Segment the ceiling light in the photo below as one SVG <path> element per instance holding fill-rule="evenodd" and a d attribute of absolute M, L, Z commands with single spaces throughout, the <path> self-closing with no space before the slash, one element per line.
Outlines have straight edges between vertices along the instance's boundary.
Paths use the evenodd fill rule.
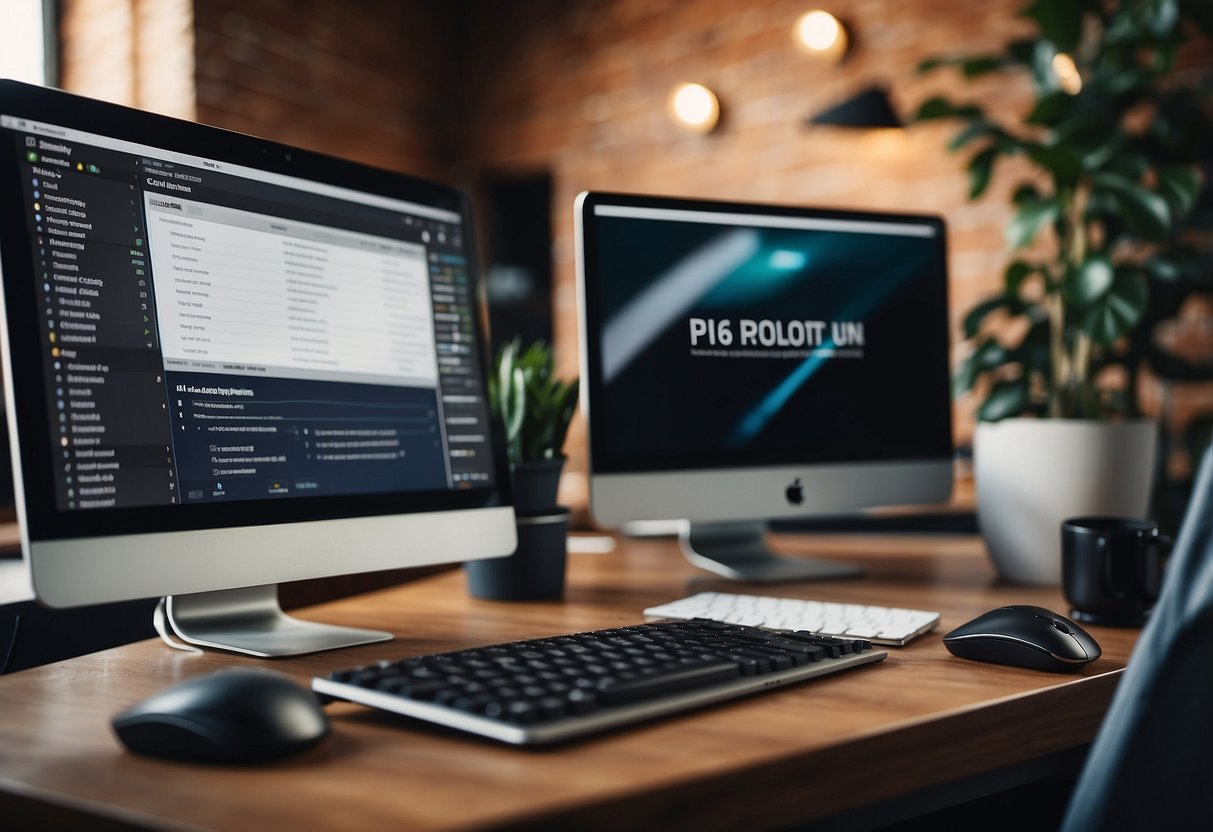
<path fill-rule="evenodd" d="M 675 122 L 686 129 L 704 134 L 711 132 L 717 125 L 720 113 L 718 97 L 706 86 L 696 83 L 685 83 L 677 86 L 672 92 L 669 99 L 669 112 Z"/>
<path fill-rule="evenodd" d="M 794 27 L 794 40 L 802 50 L 814 56 L 836 63 L 844 57 L 848 47 L 848 37 L 846 29 L 834 15 L 822 10 L 812 10 L 800 17 Z"/>

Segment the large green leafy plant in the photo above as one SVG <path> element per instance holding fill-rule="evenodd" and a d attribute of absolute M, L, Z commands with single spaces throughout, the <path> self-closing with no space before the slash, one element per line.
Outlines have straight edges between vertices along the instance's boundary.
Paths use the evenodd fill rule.
<path fill-rule="evenodd" d="M 555 378 L 553 354 L 549 346 L 541 341 L 534 342 L 524 350 L 520 339 L 516 338 L 501 347 L 496 357 L 494 371 L 489 380 L 490 405 L 500 418 L 505 429 L 508 457 L 511 464 L 563 459 L 562 449 L 578 395 L 578 380 L 562 381 Z"/>
<path fill-rule="evenodd" d="M 974 307 L 964 320 L 964 335 L 972 347 L 957 376 L 957 391 L 979 390 L 985 394 L 977 415 L 987 421 L 1028 414 L 1084 419 L 1138 415 L 1138 375 L 1147 364 L 1162 377 L 1194 379 L 1208 373 L 1167 353 L 1153 340 L 1154 325 L 1174 315 L 1193 292 L 1213 290 L 1213 266 L 1194 240 L 1188 220 L 1204 186 L 1200 165 L 1213 155 L 1209 86 L 1182 82 L 1175 71 L 1178 50 L 1186 38 L 1213 35 L 1213 4 L 1208 0 L 1034 0 L 1022 13 L 1036 24 L 1038 35 L 1010 42 L 1001 53 L 930 59 L 921 65 L 920 72 L 951 66 L 969 78 L 1004 72 L 1026 74 L 1033 82 L 1034 100 L 1025 117 L 1009 119 L 978 104 L 933 97 L 920 106 L 917 120 L 954 119 L 964 122 L 949 148 L 969 152 L 970 199 L 982 197 L 1000 160 L 1012 156 L 1028 159 L 1030 176 L 1016 186 L 1005 238 L 1017 255 L 1006 268 L 1001 292 Z"/>

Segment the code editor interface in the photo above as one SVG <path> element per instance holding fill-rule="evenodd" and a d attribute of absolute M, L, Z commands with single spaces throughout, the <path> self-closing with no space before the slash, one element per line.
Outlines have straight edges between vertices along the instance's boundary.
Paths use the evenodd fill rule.
<path fill-rule="evenodd" d="M 454 212 L 5 116 L 0 125 L 16 139 L 39 310 L 46 401 L 51 417 L 50 448 L 60 510 L 402 491 L 430 491 L 491 486 L 493 473 L 481 364 L 473 331 L 474 304 L 462 217 Z"/>

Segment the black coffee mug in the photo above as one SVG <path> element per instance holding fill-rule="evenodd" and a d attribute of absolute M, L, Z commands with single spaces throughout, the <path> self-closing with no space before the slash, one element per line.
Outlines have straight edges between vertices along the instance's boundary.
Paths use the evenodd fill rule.
<path fill-rule="evenodd" d="M 1080 517 L 1066 520 L 1061 525 L 1062 573 L 1064 595 L 1072 607 L 1071 618 L 1082 623 L 1117 626 L 1139 626 L 1144 623 L 1159 594 L 1166 557 L 1173 541 L 1160 533 L 1155 522 L 1121 517 Z"/>

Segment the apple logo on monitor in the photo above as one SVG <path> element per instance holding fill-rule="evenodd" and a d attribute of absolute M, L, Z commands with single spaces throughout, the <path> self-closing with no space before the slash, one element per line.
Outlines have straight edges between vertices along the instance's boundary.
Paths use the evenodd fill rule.
<path fill-rule="evenodd" d="M 803 503 L 804 499 L 804 490 L 801 484 L 800 478 L 796 478 L 791 484 L 787 486 L 785 493 L 786 498 L 789 504 L 794 505 L 799 505 Z"/>

